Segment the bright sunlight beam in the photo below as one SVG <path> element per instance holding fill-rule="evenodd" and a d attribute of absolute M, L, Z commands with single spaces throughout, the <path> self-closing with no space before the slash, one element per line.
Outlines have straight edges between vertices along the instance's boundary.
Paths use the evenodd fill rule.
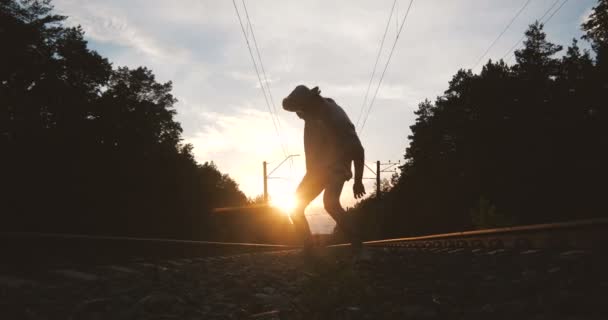
<path fill-rule="evenodd" d="M 281 195 L 281 196 L 271 200 L 271 205 L 274 207 L 278 208 L 282 212 L 287 215 L 291 215 L 291 214 L 296 207 L 297 203 L 297 199 L 296 199 L 295 195 Z"/>

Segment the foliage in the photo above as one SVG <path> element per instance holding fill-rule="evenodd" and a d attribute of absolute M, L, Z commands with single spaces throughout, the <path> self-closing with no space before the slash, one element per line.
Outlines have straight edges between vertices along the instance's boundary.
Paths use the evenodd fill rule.
<path fill-rule="evenodd" d="M 248 203 L 252 205 L 261 205 L 266 203 L 264 199 L 264 197 L 263 193 L 252 198 L 248 198 Z"/>
<path fill-rule="evenodd" d="M 498 212 L 495 206 L 491 204 L 489 200 L 485 199 L 484 197 L 480 197 L 478 206 L 470 210 L 471 218 L 473 227 L 477 229 L 481 229 L 499 227 L 504 227 L 511 226 L 515 223 L 512 220 L 512 216 L 506 216 Z"/>
<path fill-rule="evenodd" d="M 588 20 L 583 23 L 582 28 L 586 33 L 583 38 L 591 41 L 594 50 L 598 50 L 602 47 L 608 47 L 608 0 L 599 0 L 597 6 L 594 7 L 592 12 Z"/>
<path fill-rule="evenodd" d="M 4 230 L 91 232 L 110 234 L 160 236 L 188 238 L 205 236 L 197 233 L 211 207 L 246 204 L 247 199 L 230 177 L 218 171 L 213 163 L 198 164 L 194 159 L 191 145 L 181 143 L 181 125 L 174 120 L 176 100 L 171 93 L 172 82 L 159 83 L 150 69 L 143 67 L 132 69 L 125 67 L 113 68 L 109 61 L 88 48 L 81 27 L 64 27 L 65 17 L 54 14 L 50 1 L 12 0 L 0 3 L 0 35 L 4 42 L 0 54 L 0 142 L 3 188 L 1 217 Z"/>
<path fill-rule="evenodd" d="M 607 141 L 606 95 L 608 86 L 608 74 L 599 49 L 606 47 L 608 1 L 601 0 L 588 21 L 583 24 L 587 39 L 591 41 L 596 57 L 578 47 L 575 39 L 562 57 L 556 56 L 563 48 L 549 41 L 540 23 L 534 23 L 527 29 L 523 48 L 515 52 L 516 63 L 510 66 L 502 61 L 488 61 L 479 74 L 460 69 L 449 83 L 447 90 L 433 102 L 426 100 L 419 104 L 409 143 L 400 175 L 393 187 L 380 201 L 370 198 L 358 204 L 351 212 L 360 223 L 368 238 L 427 234 L 518 223 L 525 224 L 606 216 L 608 206 L 599 187 L 608 177 L 606 145 Z"/>

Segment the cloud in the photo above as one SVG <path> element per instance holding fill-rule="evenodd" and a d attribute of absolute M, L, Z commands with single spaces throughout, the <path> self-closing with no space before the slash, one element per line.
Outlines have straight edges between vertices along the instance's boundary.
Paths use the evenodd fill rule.
<path fill-rule="evenodd" d="M 197 154 L 202 156 L 212 157 L 225 152 L 236 152 L 255 155 L 270 155 L 276 152 L 282 140 L 276 135 L 272 121 L 268 113 L 263 112 L 250 108 L 242 108 L 231 114 L 225 114 L 214 112 L 203 113 L 203 117 L 206 123 L 201 131 L 195 133 L 194 137 L 190 139 L 192 143 L 196 143 Z M 288 135 L 296 133 L 290 128 L 284 128 Z"/>
<path fill-rule="evenodd" d="M 163 60 L 179 58 L 179 60 L 183 60 L 187 58 L 188 52 L 182 48 L 168 48 L 161 45 L 161 41 L 157 39 L 152 35 L 145 31 L 139 28 L 131 22 L 126 12 L 118 10 L 114 7 L 102 5 L 104 3 L 97 3 L 89 2 L 83 5 L 79 2 L 67 1 L 59 2 L 62 5 L 58 7 L 58 12 L 69 14 L 68 23 L 74 25 L 81 25 L 86 34 L 87 38 L 98 42 L 127 47 L 140 52 L 149 57 Z"/>
<path fill-rule="evenodd" d="M 205 124 L 193 134 L 185 137 L 184 142 L 193 144 L 196 158 L 201 162 L 214 160 L 221 169 L 230 168 L 228 172 L 240 182 L 243 189 L 247 194 L 252 196 L 260 193 L 260 175 L 252 172 L 259 172 L 263 161 L 278 163 L 285 157 L 281 148 L 281 143 L 288 146 L 290 153 L 303 154 L 302 145 L 293 145 L 293 141 L 301 141 L 299 129 L 292 127 L 285 121 L 281 122 L 281 137 L 277 135 L 269 114 L 255 109 L 250 106 L 237 107 L 233 113 L 229 114 L 214 112 L 204 112 L 200 114 Z M 298 176 L 303 175 L 303 168 L 298 168 Z"/>
<path fill-rule="evenodd" d="M 231 1 L 195 0 L 166 1 L 162 0 L 54 0 L 57 12 L 69 16 L 69 23 L 82 25 L 91 46 L 115 64 L 133 67 L 144 65 L 152 69 L 159 81 L 173 81 L 178 121 L 183 125 L 185 141 L 193 144 L 197 160 L 216 162 L 220 169 L 235 178 L 247 195 L 254 196 L 261 193 L 261 161 L 281 161 L 284 156 L 270 117 Z M 302 153 L 302 122 L 296 117 L 281 110 L 280 101 L 298 84 L 319 85 L 324 95 L 334 98 L 355 121 L 362 104 L 392 1 L 255 0 L 246 2 L 266 72 L 282 124 L 284 139 L 294 153 Z M 450 78 L 459 68 L 470 67 L 521 6 L 520 1 L 415 1 L 361 137 L 369 160 L 398 160 L 408 142 L 409 126 L 416 120 L 413 111 L 424 98 L 433 99 L 444 91 Z M 572 1 L 556 15 L 546 29 L 551 40 L 567 46 L 572 38 L 580 36 L 580 23 L 597 0 Z M 485 59 L 499 59 L 521 36 L 527 25 L 539 17 L 554 0 L 538 0 L 531 3 Z M 278 175 L 291 177 L 288 181 L 272 180 L 271 189 L 294 190 L 304 170 L 303 156 L 294 161 L 295 169 L 281 168 Z M 392 20 L 376 75 L 378 79 L 396 35 L 396 23 Z M 352 193 L 346 185 L 343 197 L 344 204 L 353 204 Z M 409 2 L 399 0 L 397 11 L 401 20 Z M 241 2 L 236 1 L 244 19 Z"/>

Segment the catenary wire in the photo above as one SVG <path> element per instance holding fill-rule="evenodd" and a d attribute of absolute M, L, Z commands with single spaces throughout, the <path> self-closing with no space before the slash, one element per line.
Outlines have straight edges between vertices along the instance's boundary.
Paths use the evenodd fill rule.
<path fill-rule="evenodd" d="M 517 48 L 520 46 L 526 35 L 524 34 L 519 40 L 514 43 L 514 44 L 502 57 L 503 60 L 508 56 Z M 561 0 L 557 0 L 553 2 L 553 3 L 544 13 L 544 14 L 537 20 L 542 21 Z M 564 0 L 560 6 L 551 14 L 550 18 L 549 18 L 542 23 L 544 23 L 548 22 L 553 15 L 563 7 L 563 5 L 569 0 Z"/>
<path fill-rule="evenodd" d="M 397 0 L 394 0 L 387 22 L 382 39 L 381 40 L 377 55 L 375 61 L 371 76 L 368 85 L 364 98 L 363 102 L 361 106 L 356 124 L 356 127 L 359 126 L 360 121 L 365 109 L 368 99 L 369 94 L 373 80 L 381 54 L 384 44 L 385 40 L 393 14 Z"/>
<path fill-rule="evenodd" d="M 513 23 L 526 8 L 529 4 L 530 4 L 531 0 L 527 0 L 524 4 L 517 12 L 506 26 L 501 32 L 494 40 L 484 52 L 477 60 L 471 69 L 475 69 L 479 64 L 482 60 L 489 52 L 504 34 L 506 33 Z"/>
<path fill-rule="evenodd" d="M 367 120 L 371 111 L 383 79 L 387 69 L 390 63 L 392 56 L 400 35 L 402 31 L 412 6 L 414 0 L 410 0 L 410 2 L 407 9 L 399 30 L 396 36 L 395 40 L 391 49 L 384 68 L 373 96 L 368 109 L 365 116 L 362 124 L 359 130 L 359 134 L 361 134 L 365 126 Z"/>
<path fill-rule="evenodd" d="M 241 0 L 244 8 L 245 15 L 247 22 L 248 28 L 251 34 L 254 46 L 258 59 L 264 82 L 266 85 L 266 90 L 267 90 L 273 111 L 275 117 L 278 125 L 279 131 L 282 133 L 283 130 L 280 117 L 279 117 L 270 86 L 269 82 L 267 78 L 264 66 L 255 34 L 248 12 L 247 6 L 246 5 L 245 0 Z M 287 142 L 284 143 L 286 144 L 285 148 L 289 154 L 289 148 Z"/>
<path fill-rule="evenodd" d="M 281 122 L 281 118 L 279 117 L 270 86 L 270 82 L 268 81 L 258 45 L 250 18 L 248 12 L 245 0 L 241 0 L 243 5 L 247 21 L 248 26 L 247 30 L 251 33 L 258 59 L 262 72 L 267 91 L 270 99 L 271 104 L 278 126 L 279 132 L 283 133 L 283 127 Z M 280 142 L 285 154 L 288 155 L 289 153 L 289 143 L 283 139 L 284 135 L 280 135 Z M 290 175 L 293 175 L 293 171 L 294 163 L 293 158 L 289 158 L 289 165 Z"/>
<path fill-rule="evenodd" d="M 548 23 L 553 17 L 556 13 L 560 11 L 560 9 L 570 0 L 564 0 L 564 2 L 560 4 L 560 6 L 552 13 L 551 14 L 544 22 L 544 23 Z"/>
<path fill-rule="evenodd" d="M 244 26 L 239 12 L 235 0 L 233 0 L 233 5 L 244 37 L 246 42 L 249 54 L 252 60 L 253 65 L 266 103 L 267 108 L 270 114 L 276 134 L 280 141 L 282 141 L 281 138 L 277 123 L 273 115 L 272 109 L 270 104 L 268 100 L 268 97 L 264 88 L 260 74 L 260 72 L 255 61 L 255 58 Z M 287 157 L 288 154 L 283 145 L 281 145 L 281 148 L 285 157 Z"/>

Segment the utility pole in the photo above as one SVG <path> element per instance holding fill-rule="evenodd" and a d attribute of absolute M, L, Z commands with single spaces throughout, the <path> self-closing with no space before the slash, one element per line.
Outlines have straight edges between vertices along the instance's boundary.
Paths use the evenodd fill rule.
<path fill-rule="evenodd" d="M 380 176 L 381 170 L 380 165 L 381 165 L 380 161 L 377 161 L 376 164 L 376 185 L 377 183 L 376 189 L 377 195 L 376 193 L 377 199 L 380 199 L 381 195 L 381 185 Z"/>
<path fill-rule="evenodd" d="M 269 200 L 268 189 L 268 179 L 273 177 L 270 177 L 279 167 L 289 159 L 293 157 L 299 156 L 299 154 L 291 154 L 293 155 L 289 155 L 280 163 L 269 173 L 267 173 L 267 162 L 263 160 L 263 171 L 264 193 L 263 195 L 264 199 L 264 204 L 268 204 Z"/>
<path fill-rule="evenodd" d="M 268 183 L 267 178 L 268 180 L 267 171 L 267 162 L 265 161 L 263 161 L 263 199 L 265 204 L 268 204 Z"/>
<path fill-rule="evenodd" d="M 366 164 L 364 164 L 369 171 L 375 175 L 376 185 L 376 198 L 380 200 L 382 190 L 381 189 L 381 173 L 390 172 L 397 172 L 395 167 L 400 164 L 400 159 L 398 162 L 394 162 L 388 161 L 388 163 L 381 163 L 380 161 L 376 161 L 376 170 L 374 171 L 371 167 Z M 375 179 L 373 178 L 362 178 L 365 179 Z M 382 166 L 386 166 L 383 170 Z"/>

